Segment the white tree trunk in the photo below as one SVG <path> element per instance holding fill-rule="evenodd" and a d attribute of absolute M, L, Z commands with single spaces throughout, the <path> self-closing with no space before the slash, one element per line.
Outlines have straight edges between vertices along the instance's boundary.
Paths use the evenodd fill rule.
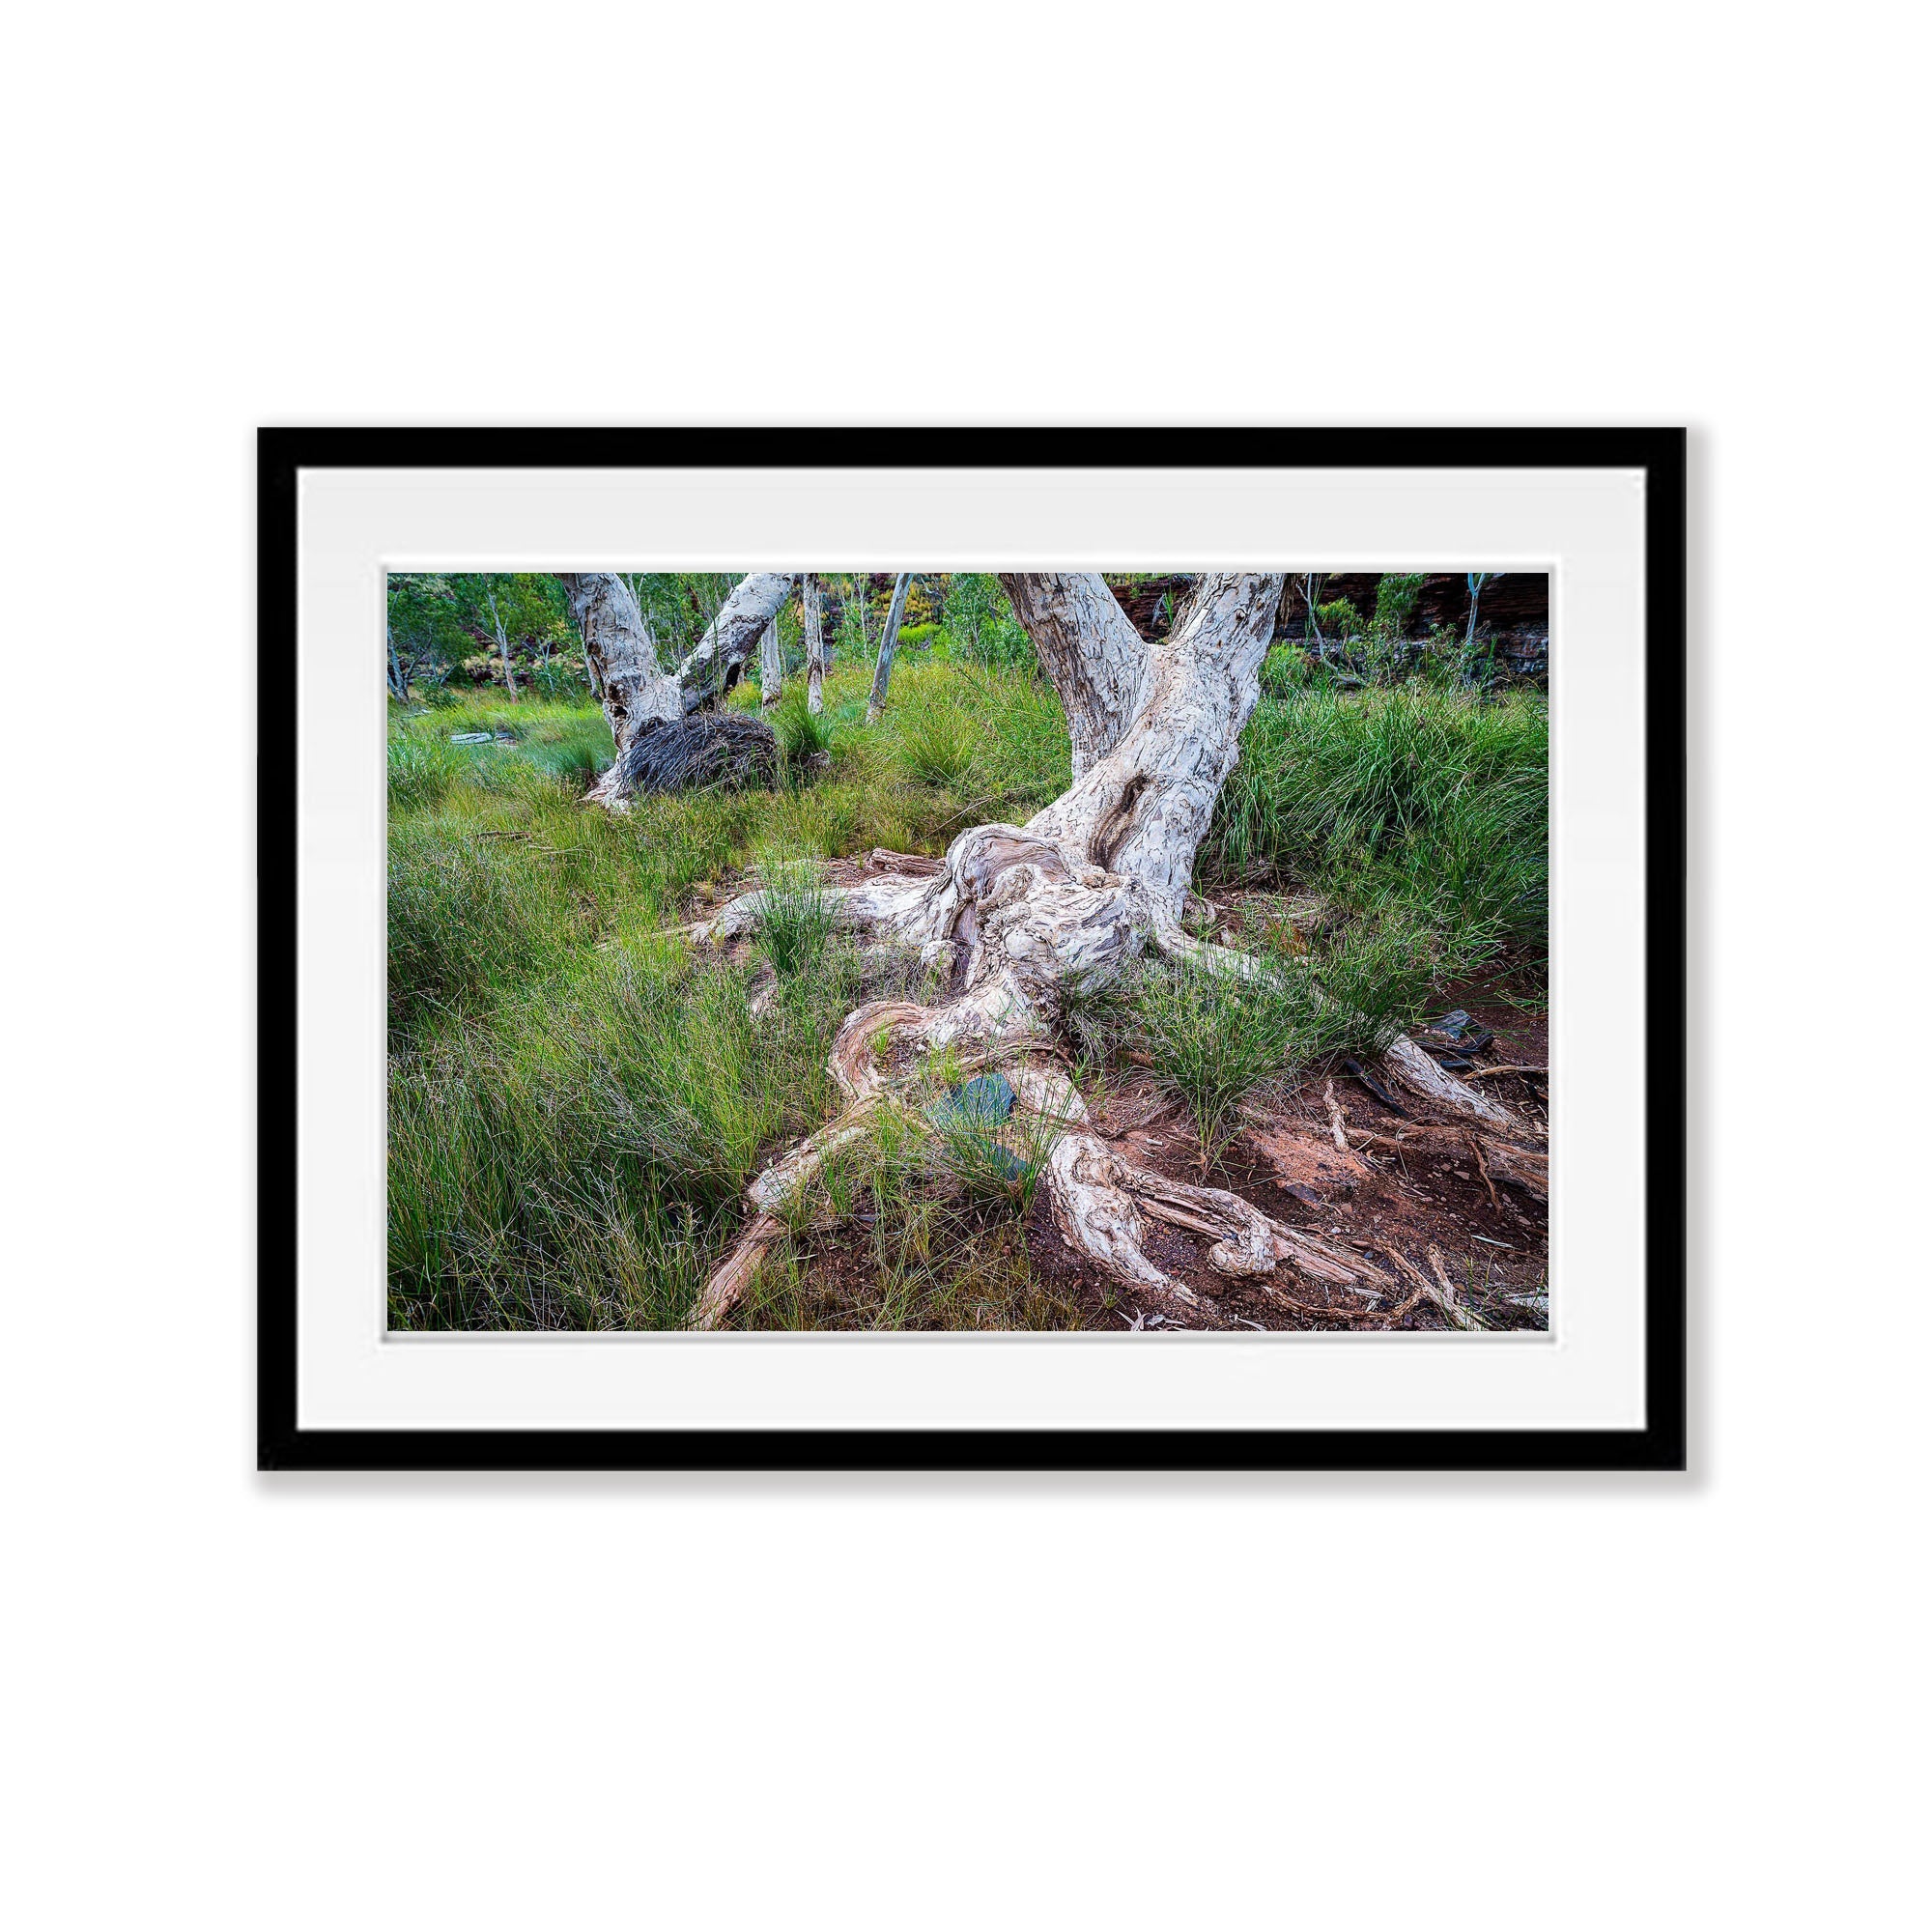
<path fill-rule="evenodd" d="M 586 660 L 611 730 L 616 754 L 611 766 L 586 794 L 586 802 L 615 806 L 622 802 L 617 789 L 619 767 L 640 725 L 650 719 L 673 724 L 736 682 L 748 658 L 773 621 L 793 581 L 789 574 L 757 573 L 744 579 L 723 605 L 699 644 L 676 673 L 667 673 L 660 665 L 656 643 L 635 595 L 622 578 L 611 573 L 559 574 L 583 639 Z"/>
<path fill-rule="evenodd" d="M 875 724 L 886 703 L 896 642 L 910 582 L 910 573 L 900 573 L 897 577 L 875 664 L 874 675 L 867 707 L 867 724 Z"/>
<path fill-rule="evenodd" d="M 1161 923 L 1178 926 L 1199 847 L 1223 783 L 1238 759 L 1239 736 L 1259 696 L 1258 670 L 1269 640 L 1281 577 L 1224 573 L 1202 578 L 1169 644 L 1151 657 L 1131 721 L 1064 796 L 1029 821 L 1027 834 L 1059 844 L 1074 861 L 1134 877 L 1150 895 Z M 1050 674 L 1111 728 L 1118 712 L 1096 713 L 1092 709 L 1103 689 L 1092 672 L 1076 666 L 1064 669 L 1042 650 Z"/>
<path fill-rule="evenodd" d="M 1148 698 L 1151 669 L 1151 653 L 1103 579 L 1095 573 L 1002 574 L 999 580 L 1035 646 L 1041 668 L 1060 693 L 1068 720 L 1075 782 L 1084 779 L 1095 761 L 1113 750 Z"/>
<path fill-rule="evenodd" d="M 696 648 L 677 668 L 676 677 L 684 691 L 686 710 L 723 698 L 737 682 L 766 628 L 791 593 L 796 579 L 791 573 L 750 573 L 732 589 Z"/>
<path fill-rule="evenodd" d="M 683 705 L 677 680 L 664 672 L 651 631 L 631 589 L 620 577 L 611 573 L 561 574 L 559 578 L 581 633 L 587 666 L 610 725 L 618 759 L 629 747 L 639 723 L 649 718 L 670 721 L 683 717 Z"/>
<path fill-rule="evenodd" d="M 782 682 L 782 660 L 776 616 L 767 625 L 760 641 L 760 702 L 764 707 L 774 704 L 781 700 Z"/>
<path fill-rule="evenodd" d="M 487 599 L 499 649 L 508 697 L 512 701 L 517 701 L 520 696 L 513 671 L 510 652 L 505 630 L 494 592 L 490 592 Z"/>
<path fill-rule="evenodd" d="M 826 657 L 822 596 L 818 577 L 807 572 L 801 580 L 801 602 L 806 658 L 808 710 L 814 715 L 823 710 L 823 683 L 826 667 Z"/>

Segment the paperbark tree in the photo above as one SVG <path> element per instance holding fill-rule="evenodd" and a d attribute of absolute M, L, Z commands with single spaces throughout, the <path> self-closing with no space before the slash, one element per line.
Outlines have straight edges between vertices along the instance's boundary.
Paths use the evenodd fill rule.
<path fill-rule="evenodd" d="M 617 757 L 588 796 L 599 803 L 610 803 L 609 785 L 639 726 L 645 719 L 677 720 L 685 716 L 679 680 L 664 671 L 653 634 L 633 593 L 622 578 L 611 573 L 582 573 L 558 576 L 582 637 L 586 663 L 611 731 Z"/>
<path fill-rule="evenodd" d="M 515 678 L 507 635 L 497 597 L 493 587 L 485 592 L 488 609 L 499 650 L 508 698 L 514 702 L 519 700 L 521 694 Z"/>
<path fill-rule="evenodd" d="M 875 668 L 867 709 L 867 724 L 875 723 L 886 703 L 896 642 L 909 588 L 910 573 L 900 573 L 896 579 L 890 608 L 875 663 Z"/>
<path fill-rule="evenodd" d="M 760 640 L 760 706 L 769 706 L 781 700 L 782 684 L 782 660 L 776 616 L 767 625 Z"/>
<path fill-rule="evenodd" d="M 826 668 L 826 648 L 822 595 L 818 578 L 813 573 L 804 573 L 801 582 L 801 605 L 806 658 L 807 708 L 812 714 L 821 713 L 823 708 L 823 684 Z"/>
<path fill-rule="evenodd" d="M 830 1068 L 848 1103 L 841 1119 L 764 1172 L 748 1191 L 757 1215 L 698 1303 L 697 1323 L 715 1323 L 751 1276 L 762 1246 L 778 1236 L 786 1204 L 904 1075 L 891 1070 L 949 1046 L 967 1064 L 1008 1064 L 1047 1046 L 1065 983 L 1112 976 L 1146 948 L 1245 977 L 1281 970 L 1191 938 L 1179 925 L 1195 857 L 1259 694 L 1258 677 L 1284 582 L 1280 575 L 1218 573 L 1201 579 L 1165 647 L 1150 651 L 1097 575 L 1009 576 L 1002 580 L 1064 703 L 1078 747 L 1071 788 L 1023 825 L 979 825 L 955 838 L 937 875 L 881 879 L 827 892 L 838 923 L 918 951 L 946 978 L 942 1004 L 872 1003 L 850 1014 L 836 1038 Z M 1094 1264 L 1181 1312 L 1212 1312 L 1209 1301 L 1164 1272 L 1146 1254 L 1147 1215 L 1214 1234 L 1209 1262 L 1228 1275 L 1267 1275 L 1281 1264 L 1326 1285 L 1388 1285 L 1356 1256 L 1274 1221 L 1230 1192 L 1178 1183 L 1132 1165 L 1093 1133 L 1077 1091 L 1051 1065 L 1032 1065 L 1011 1074 L 1021 1099 L 1062 1126 L 1044 1174 L 1056 1221 L 1070 1246 Z M 1443 1071 L 1412 1042 L 1401 1037 L 1386 1056 L 1391 1075 L 1456 1120 L 1528 1132 L 1507 1108 Z M 730 903 L 698 933 L 720 943 L 754 931 L 763 917 L 761 894 Z"/>
<path fill-rule="evenodd" d="M 613 573 L 560 574 L 611 731 L 616 756 L 586 795 L 586 802 L 620 807 L 632 784 L 625 762 L 645 724 L 678 724 L 730 689 L 789 591 L 793 578 L 785 573 L 754 573 L 745 578 L 724 600 L 696 649 L 674 672 L 664 671 L 651 630 L 630 586 Z M 688 762 L 696 775 L 716 776 L 716 762 L 692 746 Z M 660 761 L 668 771 L 679 760 Z M 753 727 L 770 737 L 766 725 Z"/>

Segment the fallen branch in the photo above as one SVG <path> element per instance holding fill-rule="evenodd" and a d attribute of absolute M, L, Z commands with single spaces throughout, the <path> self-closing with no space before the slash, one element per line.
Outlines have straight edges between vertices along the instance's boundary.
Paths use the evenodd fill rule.
<path fill-rule="evenodd" d="M 1322 1098 L 1330 1122 L 1331 1137 L 1338 1151 L 1346 1154 L 1350 1151 L 1346 1122 L 1335 1094 L 1333 1079 L 1325 1080 Z"/>

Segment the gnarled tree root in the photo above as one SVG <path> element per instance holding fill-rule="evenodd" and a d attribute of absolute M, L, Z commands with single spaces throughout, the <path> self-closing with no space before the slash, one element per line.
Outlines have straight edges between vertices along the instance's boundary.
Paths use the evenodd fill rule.
<path fill-rule="evenodd" d="M 768 1248 L 786 1231 L 786 1215 L 802 1191 L 814 1179 L 832 1156 L 868 1132 L 867 1116 L 876 1104 L 876 1094 L 858 1097 L 835 1122 L 804 1141 L 759 1174 L 746 1191 L 754 1211 L 729 1254 L 708 1280 L 686 1325 L 702 1331 L 715 1328 L 750 1286 Z"/>
<path fill-rule="evenodd" d="M 1387 1292 L 1388 1281 L 1357 1255 L 1280 1222 L 1229 1191 L 1176 1180 L 1125 1159 L 1092 1131 L 1090 1117 L 1077 1090 L 1057 1068 L 1023 1065 L 1010 1072 L 1018 1101 L 1059 1129 L 1042 1171 L 1056 1226 L 1073 1253 L 1182 1321 L 1219 1320 L 1219 1303 L 1158 1266 L 1147 1253 L 1149 1217 L 1212 1239 L 1207 1262 L 1216 1272 L 1270 1293 L 1278 1269 L 1323 1291 L 1339 1290 L 1377 1302 Z M 933 1017 L 930 1009 L 883 1001 L 854 1013 L 840 1030 L 831 1068 L 849 1103 L 838 1119 L 762 1172 L 747 1190 L 756 1213 L 702 1293 L 692 1319 L 693 1327 L 714 1329 L 741 1296 L 801 1191 L 833 1154 L 869 1130 L 867 1116 L 890 1091 L 872 1043 L 883 1035 L 917 1031 Z M 985 1063 L 1002 1056 L 990 1042 L 976 1056 Z"/>
<path fill-rule="evenodd" d="M 845 1116 L 761 1175 L 748 1192 L 761 1218 L 780 1214 L 836 1146 L 865 1130 L 854 1113 L 914 1078 L 897 1061 L 949 1047 L 964 1065 L 1015 1063 L 1046 1050 L 1056 974 L 1114 967 L 1148 937 L 1171 953 L 1207 954 L 1243 976 L 1269 970 L 1245 955 L 1205 946 L 1150 913 L 1151 898 L 1131 881 L 1093 865 L 1072 863 L 1050 841 L 1015 828 L 984 825 L 959 837 L 940 872 L 916 879 L 883 877 L 828 893 L 837 923 L 909 942 L 954 971 L 959 994 L 935 1009 L 899 1001 L 874 1002 L 848 1015 L 834 1043 L 829 1069 L 849 1104 Z M 1229 1191 L 1179 1182 L 1135 1165 L 1095 1135 L 1079 1094 L 1062 1072 L 1035 1065 L 1012 1067 L 1019 1100 L 1049 1119 L 1055 1135 L 1042 1172 L 1055 1223 L 1073 1253 L 1182 1318 L 1218 1318 L 1215 1300 L 1161 1268 L 1147 1253 L 1149 1216 L 1211 1238 L 1209 1267 L 1268 1293 L 1278 1269 L 1316 1287 L 1379 1302 L 1392 1284 L 1363 1258 L 1279 1222 Z M 1443 1072 L 1412 1042 L 1398 1039 L 1388 1058 L 1394 1075 L 1461 1119 L 1522 1132 L 1517 1115 Z M 714 1325 L 749 1281 L 773 1235 L 755 1222 L 699 1298 L 703 1325 Z M 732 901 L 698 931 L 717 943 L 753 931 L 763 917 L 762 894 Z"/>

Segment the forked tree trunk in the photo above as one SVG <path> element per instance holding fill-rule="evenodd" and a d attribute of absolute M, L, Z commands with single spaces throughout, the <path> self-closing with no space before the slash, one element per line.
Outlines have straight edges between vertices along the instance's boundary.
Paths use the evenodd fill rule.
<path fill-rule="evenodd" d="M 933 1009 L 886 1002 L 849 1015 L 834 1045 L 831 1069 L 848 1103 L 846 1116 L 762 1175 L 750 1191 L 759 1215 L 700 1303 L 699 1321 L 718 1321 L 755 1262 L 744 1244 L 775 1239 L 776 1217 L 864 1112 L 886 1098 L 904 1060 L 949 1046 L 968 1065 L 1006 1061 L 1045 1045 L 1065 981 L 1108 977 L 1147 947 L 1248 976 L 1276 969 L 1191 939 L 1179 924 L 1197 852 L 1258 696 L 1258 676 L 1284 584 L 1281 576 L 1222 573 L 1199 581 L 1167 645 L 1149 652 L 1097 575 L 1003 578 L 1084 749 L 1073 785 L 1022 827 L 982 824 L 956 837 L 937 875 L 882 879 L 828 892 L 838 923 L 916 949 L 942 974 L 949 996 Z M 1317 1283 L 1380 1293 L 1387 1281 L 1354 1257 L 1283 1226 L 1223 1190 L 1188 1187 L 1132 1166 L 1091 1131 L 1077 1094 L 1060 1074 L 1020 1067 L 1014 1085 L 1061 1129 L 1045 1173 L 1060 1231 L 1084 1258 L 1184 1314 L 1212 1313 L 1211 1303 L 1160 1270 L 1145 1253 L 1147 1215 L 1215 1234 L 1210 1263 L 1229 1276 L 1267 1276 L 1280 1264 Z M 1510 1111 L 1446 1073 L 1406 1038 L 1387 1057 L 1394 1076 L 1463 1120 L 1526 1131 Z M 699 934 L 719 943 L 754 930 L 764 913 L 760 894 L 728 904 Z"/>
<path fill-rule="evenodd" d="M 818 714 L 823 710 L 823 683 L 826 667 L 826 655 L 822 595 L 817 576 L 806 572 L 801 579 L 801 603 L 806 659 L 807 706 L 810 713 Z"/>
<path fill-rule="evenodd" d="M 875 724 L 886 703 L 898 633 L 909 588 L 910 573 L 900 573 L 896 579 L 890 608 L 875 663 L 875 668 L 867 708 L 867 724 Z"/>
<path fill-rule="evenodd" d="M 500 654 L 508 697 L 514 702 L 521 696 L 514 674 L 505 628 L 499 612 L 495 593 L 491 591 L 488 595 L 488 602 Z"/>
<path fill-rule="evenodd" d="M 720 610 L 697 647 L 675 673 L 663 670 L 654 639 L 635 595 L 620 576 L 603 572 L 558 575 L 583 640 L 586 663 L 611 730 L 616 756 L 586 795 L 586 802 L 613 806 L 623 802 L 623 762 L 642 724 L 653 721 L 673 724 L 736 682 L 752 650 L 771 624 L 793 581 L 788 574 L 757 573 L 743 579 Z"/>
<path fill-rule="evenodd" d="M 776 616 L 767 625 L 760 641 L 760 702 L 763 707 L 774 704 L 781 700 L 782 681 L 782 661 Z"/>

